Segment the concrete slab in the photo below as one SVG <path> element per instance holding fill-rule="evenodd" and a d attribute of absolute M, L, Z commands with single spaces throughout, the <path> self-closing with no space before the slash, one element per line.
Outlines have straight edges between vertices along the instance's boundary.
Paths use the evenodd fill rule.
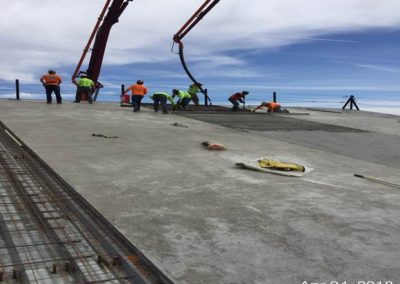
<path fill-rule="evenodd" d="M 387 165 L 387 157 L 368 159 L 349 155 L 338 146 L 335 151 L 315 146 L 338 134 L 330 132 L 295 131 L 305 136 L 317 133 L 311 142 L 301 144 L 287 137 L 271 135 L 258 131 L 245 132 L 179 116 L 154 113 L 149 109 L 133 114 L 130 109 L 110 104 L 78 105 L 70 103 L 59 105 L 47 105 L 42 102 L 14 101 L 0 101 L 0 119 L 45 160 L 115 225 L 176 283 L 289 283 L 344 281 L 355 283 L 359 281 L 396 281 L 400 280 L 399 262 L 400 190 L 353 177 L 354 173 L 374 176 L 396 183 L 400 183 L 399 169 L 393 160 L 393 165 Z M 340 113 L 310 112 L 310 116 L 302 116 L 301 119 L 366 130 L 376 134 L 374 144 L 379 144 L 389 135 L 394 143 L 398 141 L 398 117 L 370 116 L 359 113 Z M 306 164 L 316 170 L 302 178 L 292 178 L 236 169 L 234 163 L 264 156 Z M 208 152 L 199 143 L 205 140 L 226 144 L 229 150 L 222 152 Z M 357 139 L 362 133 L 346 133 L 354 136 L 358 148 L 371 147 L 368 135 Z M 92 136 L 92 132 L 120 138 L 110 139 Z M 397 150 L 396 145 L 384 145 L 391 151 Z M 341 139 L 331 139 L 332 147 Z M 187 127 L 172 126 L 176 122 Z"/>

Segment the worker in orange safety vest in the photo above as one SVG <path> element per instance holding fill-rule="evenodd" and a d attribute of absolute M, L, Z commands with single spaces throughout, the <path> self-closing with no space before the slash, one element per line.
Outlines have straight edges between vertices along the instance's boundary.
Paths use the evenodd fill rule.
<path fill-rule="evenodd" d="M 253 111 L 254 112 L 259 109 L 264 108 L 264 107 L 267 108 L 269 113 L 274 112 L 282 112 L 281 105 L 279 103 L 273 102 L 267 102 L 263 101 L 260 105 L 256 107 Z"/>
<path fill-rule="evenodd" d="M 228 100 L 233 104 L 232 110 L 234 111 L 238 111 L 240 108 L 239 102 L 244 104 L 245 102 L 245 96 L 246 96 L 250 93 L 247 91 L 243 91 L 241 92 L 237 92 L 230 96 Z"/>
<path fill-rule="evenodd" d="M 57 103 L 57 104 L 61 104 L 62 103 L 62 99 L 60 89 L 60 85 L 62 82 L 62 80 L 60 76 L 55 73 L 57 72 L 52 69 L 48 70 L 48 74 L 43 75 L 40 79 L 40 82 L 43 84 L 44 88 L 45 86 L 47 103 L 50 104 L 52 103 L 52 93 L 54 92 L 56 97 Z"/>
<path fill-rule="evenodd" d="M 133 108 L 133 112 L 137 112 L 140 111 L 141 103 L 141 102 L 143 98 L 148 92 L 147 86 L 146 88 L 144 85 L 144 81 L 142 80 L 138 80 L 135 84 L 128 87 L 124 93 L 125 94 L 126 94 L 130 91 L 132 92 L 131 99 Z"/>

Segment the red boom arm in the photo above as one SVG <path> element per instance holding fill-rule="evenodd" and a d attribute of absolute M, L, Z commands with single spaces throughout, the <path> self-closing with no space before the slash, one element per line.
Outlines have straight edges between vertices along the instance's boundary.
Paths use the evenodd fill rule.
<path fill-rule="evenodd" d="M 183 54 L 183 50 L 184 46 L 182 40 L 191 29 L 214 7 L 220 0 L 206 0 L 203 4 L 192 16 L 173 37 L 174 42 L 179 44 L 179 53 L 181 62 L 184 69 L 187 74 L 192 81 L 196 84 L 199 84 L 187 68 Z M 209 100 L 211 105 L 211 101 L 207 94 L 207 90 L 200 87 L 201 92 L 205 95 L 205 104 L 207 105 Z"/>

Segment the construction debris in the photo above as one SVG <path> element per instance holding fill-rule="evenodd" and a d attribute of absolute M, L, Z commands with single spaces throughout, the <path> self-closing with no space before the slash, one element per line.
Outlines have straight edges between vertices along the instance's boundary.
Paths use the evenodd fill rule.
<path fill-rule="evenodd" d="M 113 139 L 118 138 L 120 137 L 116 136 L 108 136 L 101 134 L 97 134 L 93 133 L 92 136 L 96 137 L 109 138 Z"/>
<path fill-rule="evenodd" d="M 179 127 L 188 128 L 188 126 L 177 122 L 175 122 L 171 125 L 174 126 Z"/>
<path fill-rule="evenodd" d="M 226 150 L 226 148 L 223 144 L 215 143 L 211 143 L 207 141 L 203 141 L 205 142 L 200 143 L 204 146 L 209 150 Z"/>

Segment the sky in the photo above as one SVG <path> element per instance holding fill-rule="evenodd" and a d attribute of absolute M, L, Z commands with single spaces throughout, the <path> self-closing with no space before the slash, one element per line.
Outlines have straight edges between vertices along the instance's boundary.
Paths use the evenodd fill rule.
<path fill-rule="evenodd" d="M 209 90 L 210 96 L 215 104 L 224 104 L 231 93 L 242 90 L 250 91 L 249 100 L 257 103 L 262 100 L 269 100 L 273 91 L 277 91 L 279 100 L 290 105 L 314 105 L 332 103 L 340 107 L 349 95 L 355 95 L 359 103 L 366 107 L 376 105 L 377 101 L 387 107 L 400 106 L 400 0 L 221 0 L 184 39 L 186 61 L 194 76 Z M 45 98 L 39 79 L 51 67 L 63 77 L 62 91 L 66 99 L 72 99 L 74 91 L 70 79 L 105 1 L 99 0 L 58 0 L 54 1 L 32 0 L 0 1 L 1 6 L 0 15 L 0 98 L 13 96 L 15 79 L 20 79 L 22 98 Z M 103 100 L 119 100 L 120 84 L 130 85 L 139 79 L 143 79 L 151 91 L 169 91 L 173 88 L 186 89 L 190 82 L 182 68 L 177 53 L 177 46 L 171 53 L 172 37 L 204 1 L 200 0 L 133 0 L 128 6 L 111 32 L 99 80 L 105 85 L 99 98 Z M 86 59 L 83 68 L 87 67 Z"/>

